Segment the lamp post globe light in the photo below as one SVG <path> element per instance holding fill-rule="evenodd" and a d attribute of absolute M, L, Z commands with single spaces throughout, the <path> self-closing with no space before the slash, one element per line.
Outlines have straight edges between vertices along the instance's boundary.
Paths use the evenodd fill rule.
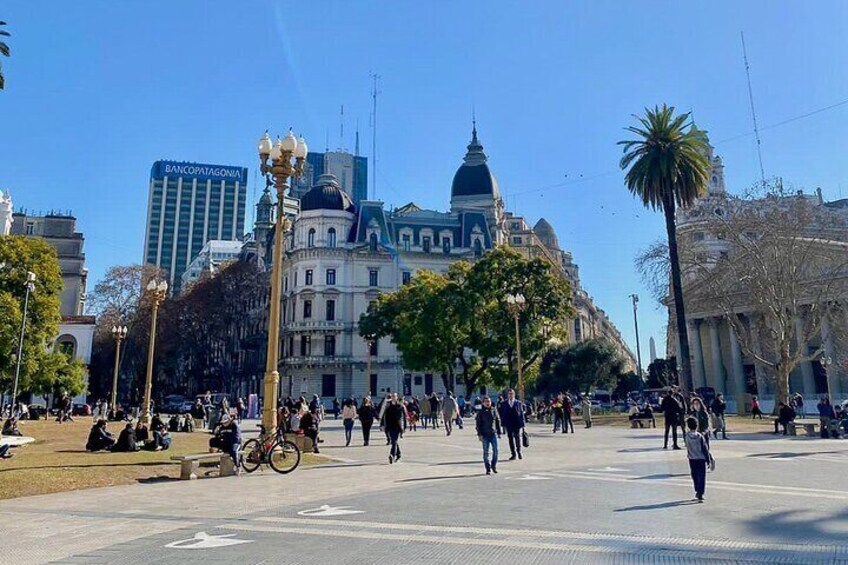
<path fill-rule="evenodd" d="M 140 421 L 149 427 L 152 419 L 151 409 L 151 401 L 153 370 L 155 340 L 157 323 L 158 311 L 160 305 L 167 296 L 168 284 L 166 280 L 159 280 L 154 278 L 149 281 L 146 287 L 146 291 L 150 296 L 152 304 L 152 312 L 149 342 L 145 389 L 142 410 Z"/>
<path fill-rule="evenodd" d="M 514 317 L 515 325 L 516 349 L 518 380 L 518 394 L 519 398 L 523 403 L 525 396 L 525 392 L 522 365 L 520 338 L 519 319 L 520 314 L 524 309 L 526 305 L 526 300 L 523 294 L 518 293 L 516 294 L 508 294 L 506 297 L 507 304 Z"/>
<path fill-rule="evenodd" d="M 117 412 L 117 390 L 119 371 L 120 360 L 121 342 L 126 338 L 128 331 L 128 327 L 121 325 L 117 326 L 113 326 L 111 330 L 116 343 L 116 350 L 113 376 L 112 391 L 110 400 L 113 412 Z"/>
<path fill-rule="evenodd" d="M 35 273 L 28 271 L 26 276 L 25 289 L 25 296 L 21 324 L 19 343 L 16 362 L 16 367 L 13 388 L 13 392 L 11 401 L 13 406 L 12 411 L 14 413 L 14 408 L 17 396 L 22 357 L 22 352 L 26 326 L 26 320 L 30 293 L 35 290 L 35 285 L 36 277 Z"/>
<path fill-rule="evenodd" d="M 279 345 L 281 318 L 281 287 L 283 252 L 283 234 L 288 228 L 284 208 L 284 199 L 289 186 L 289 178 L 299 178 L 303 173 L 304 162 L 308 151 L 307 143 L 302 136 L 297 140 L 290 129 L 283 139 L 278 138 L 273 144 L 267 130 L 258 143 L 258 151 L 260 159 L 260 169 L 266 180 L 266 186 L 274 186 L 277 199 L 274 238 L 272 250 L 271 291 L 269 312 L 266 369 L 264 378 L 263 425 L 268 434 L 276 432 L 276 409 L 278 400 L 279 376 L 278 368 L 279 360 Z"/>

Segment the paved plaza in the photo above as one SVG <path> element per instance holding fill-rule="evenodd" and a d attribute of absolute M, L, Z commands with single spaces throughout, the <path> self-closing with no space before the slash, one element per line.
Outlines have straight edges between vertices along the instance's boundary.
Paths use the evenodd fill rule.
<path fill-rule="evenodd" d="M 265 471 L 253 475 L 182 482 L 164 481 L 2 501 L 0 506 L 3 546 L 0 563 L 19 564 L 52 562 L 113 564 L 318 563 L 463 563 L 557 564 L 566 563 L 848 563 L 848 442 L 742 433 L 727 441 L 713 440 L 718 469 L 709 475 L 705 504 L 695 504 L 684 451 L 661 450 L 660 430 L 611 427 L 577 428 L 576 435 L 551 434 L 547 426 L 531 426 L 531 445 L 522 461 L 501 461 L 499 475 L 484 475 L 478 441 L 469 427 L 446 438 L 441 430 L 405 434 L 402 462 L 389 466 L 386 446 L 379 435 L 370 447 L 362 447 L 358 427 L 355 431 L 355 447 L 343 448 L 341 424 L 326 422 L 322 452 L 338 462 L 281 476 Z M 504 440 L 500 454 L 510 455 Z"/>

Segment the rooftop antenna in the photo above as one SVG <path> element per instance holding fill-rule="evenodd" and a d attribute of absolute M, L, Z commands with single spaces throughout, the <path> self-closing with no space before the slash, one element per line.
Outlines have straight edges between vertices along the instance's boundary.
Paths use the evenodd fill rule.
<path fill-rule="evenodd" d="M 355 139 L 355 156 L 359 156 L 360 149 L 359 140 L 359 123 L 357 118 L 356 122 Z"/>
<path fill-rule="evenodd" d="M 342 103 L 340 113 L 340 137 L 339 146 L 340 150 L 344 151 L 344 107 Z"/>
<path fill-rule="evenodd" d="M 757 148 L 757 152 L 761 176 L 761 182 L 764 189 L 766 187 L 761 150 L 761 143 L 755 109 L 750 76 L 750 72 L 744 37 L 744 32 L 740 32 L 743 52 L 743 57 L 746 73 L 749 98 Z"/>
<path fill-rule="evenodd" d="M 326 128 L 325 137 L 326 135 L 325 142 L 325 153 L 329 152 L 329 128 Z"/>
<path fill-rule="evenodd" d="M 372 112 L 371 116 L 372 136 L 372 161 L 371 165 L 372 171 L 372 198 L 376 200 L 377 192 L 377 157 L 376 153 L 377 141 L 377 99 L 379 91 L 378 88 L 379 75 L 375 73 L 371 73 L 371 77 L 373 82 L 372 93 Z"/>

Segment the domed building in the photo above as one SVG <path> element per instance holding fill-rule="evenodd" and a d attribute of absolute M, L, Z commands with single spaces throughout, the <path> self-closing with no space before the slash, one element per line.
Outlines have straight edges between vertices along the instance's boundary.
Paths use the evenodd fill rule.
<path fill-rule="evenodd" d="M 386 338 L 369 344 L 358 334 L 357 321 L 380 294 L 400 289 L 420 268 L 444 273 L 457 259 L 474 260 L 498 245 L 509 244 L 523 249 L 526 231 L 537 252 L 546 254 L 579 289 L 571 256 L 560 250 L 554 230 L 547 221 L 540 220 L 538 236 L 519 218 L 505 212 L 499 187 L 478 137 L 475 123 L 465 157 L 453 177 L 449 212 L 423 209 L 412 202 L 394 210 L 385 210 L 383 202 L 363 199 L 356 206 L 334 175 L 324 174 L 300 198 L 300 209 L 284 239 L 281 395 L 317 394 L 326 398 L 383 394 L 390 391 L 419 395 L 443 390 L 441 376 L 404 370 L 396 347 Z M 267 224 L 255 238 L 268 237 Z"/>

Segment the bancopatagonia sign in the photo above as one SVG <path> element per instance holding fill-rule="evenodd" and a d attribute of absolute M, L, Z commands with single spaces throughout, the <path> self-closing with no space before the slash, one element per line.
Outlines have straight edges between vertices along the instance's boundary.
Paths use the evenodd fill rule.
<path fill-rule="evenodd" d="M 173 178 L 180 177 L 188 177 L 203 180 L 239 182 L 246 185 L 247 177 L 247 168 L 239 167 L 204 164 L 184 162 L 164 161 L 157 161 L 154 165 L 150 175 L 155 178 L 169 177 Z"/>

